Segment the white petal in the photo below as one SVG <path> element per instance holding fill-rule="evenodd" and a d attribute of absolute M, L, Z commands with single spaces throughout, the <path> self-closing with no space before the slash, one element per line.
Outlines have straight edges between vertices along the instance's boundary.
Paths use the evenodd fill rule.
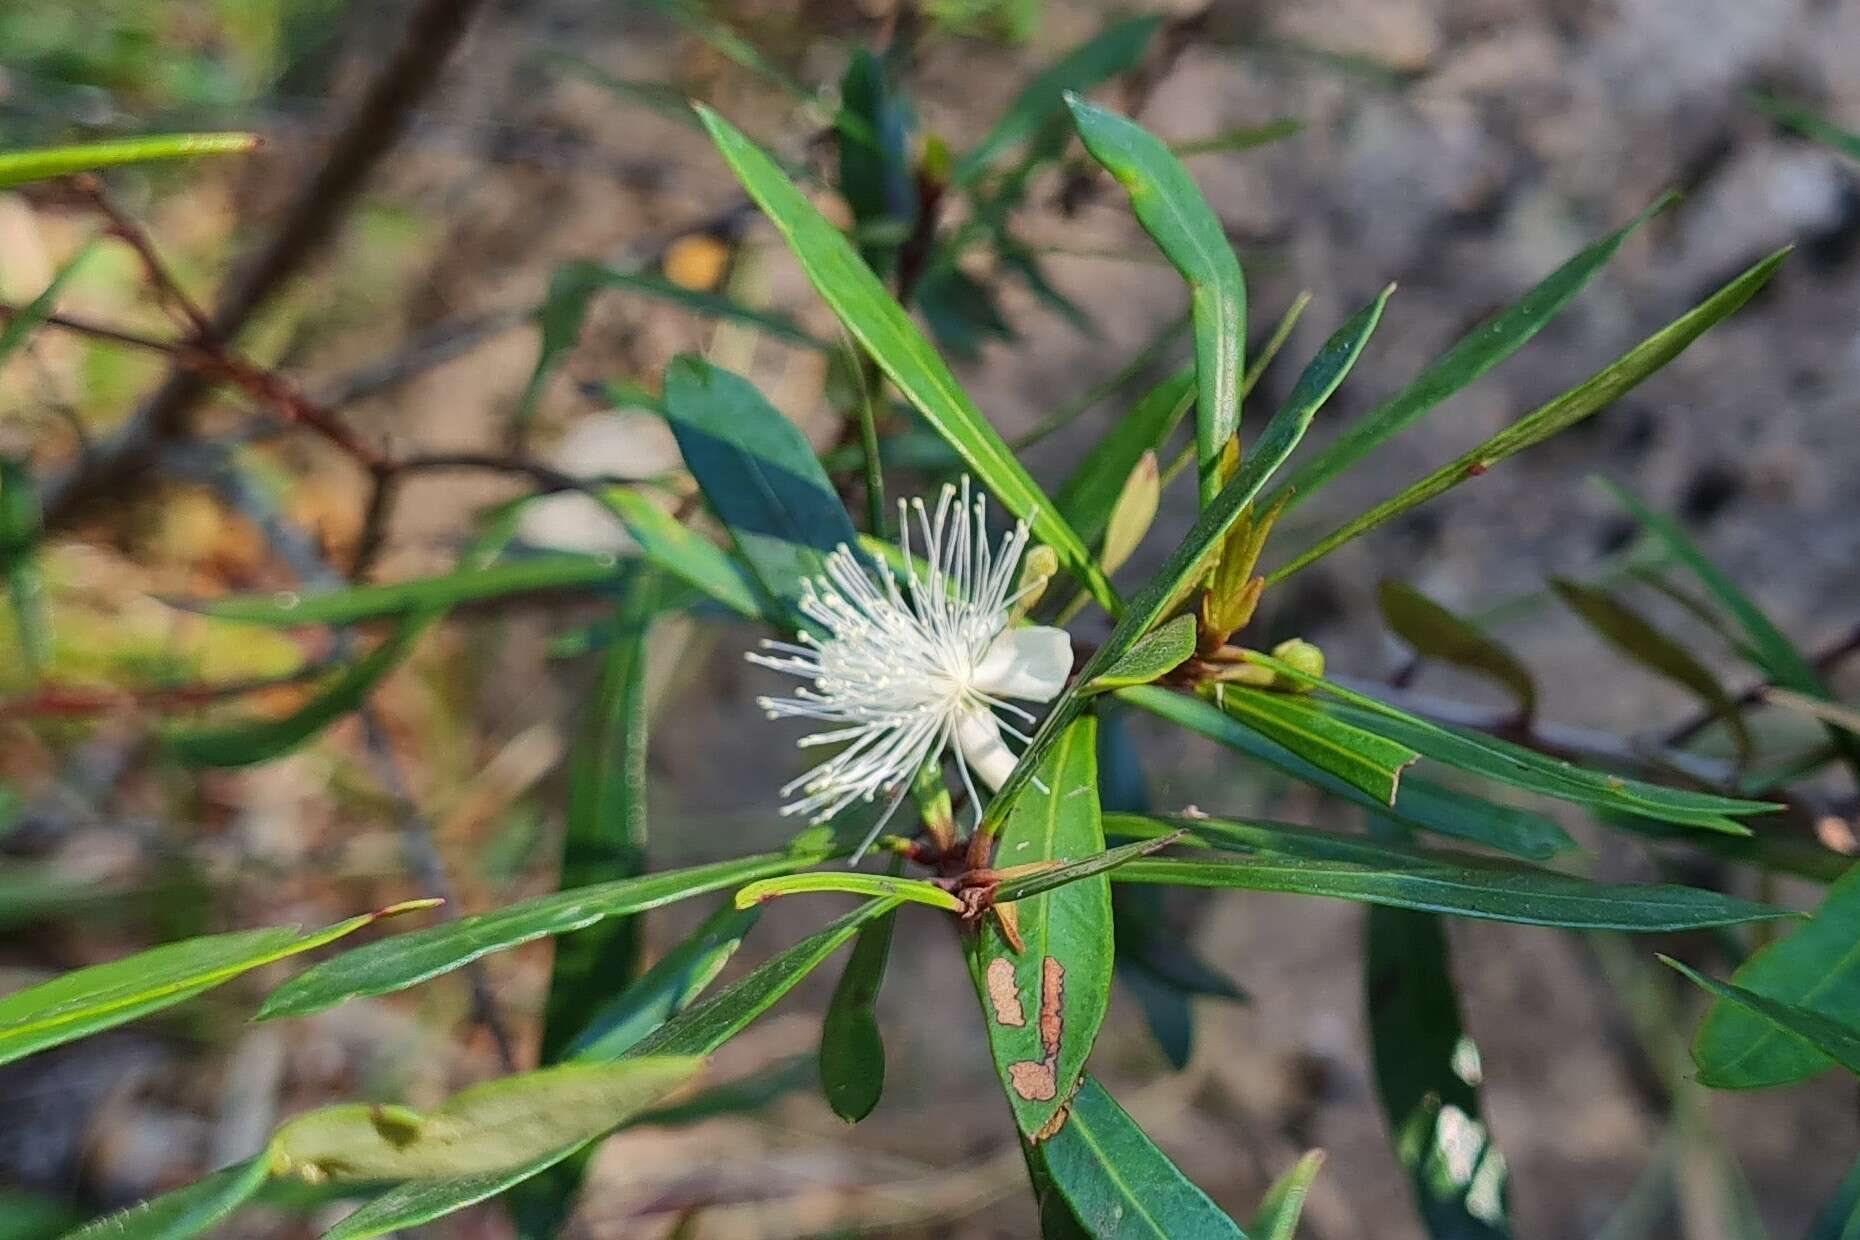
<path fill-rule="evenodd" d="M 998 789 L 1011 773 L 1017 760 L 1003 740 L 998 722 L 989 708 L 979 706 L 964 709 L 957 717 L 954 729 L 954 739 L 963 761 L 991 790 Z"/>
<path fill-rule="evenodd" d="M 1034 701 L 1050 701 L 1059 694 L 1071 672 L 1073 659 L 1070 637 L 1063 629 L 1044 626 L 1030 626 L 1006 630 L 998 636 L 975 668 L 973 683 L 979 691 L 995 696 Z"/>

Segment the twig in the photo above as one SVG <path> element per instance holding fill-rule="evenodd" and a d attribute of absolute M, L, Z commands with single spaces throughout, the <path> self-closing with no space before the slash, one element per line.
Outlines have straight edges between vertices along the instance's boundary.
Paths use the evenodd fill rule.
<path fill-rule="evenodd" d="M 1849 658 L 1860 652 L 1860 624 L 1847 634 L 1813 656 L 1811 660 L 1817 671 L 1827 675 Z M 1717 710 L 1703 710 L 1661 737 L 1661 744 L 1670 747 L 1681 747 L 1721 717 Z M 1760 703 L 1773 685 L 1767 680 L 1749 687 L 1733 699 L 1733 704 L 1740 708 Z"/>
<path fill-rule="evenodd" d="M 316 398 L 325 408 L 338 409 L 393 388 L 462 355 L 480 343 L 532 320 L 535 310 L 531 307 L 490 312 L 464 320 L 439 324 L 422 331 L 395 353 L 357 368 L 320 387 Z"/>
<path fill-rule="evenodd" d="M 178 314 L 184 326 L 191 330 L 194 339 L 203 343 L 213 339 L 213 329 L 206 313 L 174 276 L 160 257 L 146 230 L 118 207 L 95 175 L 85 174 L 72 179 L 77 194 L 106 219 L 109 233 L 125 243 L 137 254 L 161 304 Z"/>
<path fill-rule="evenodd" d="M 345 214 L 378 162 L 394 146 L 415 106 L 437 83 L 441 70 L 486 0 L 420 0 L 397 49 L 374 77 L 316 173 L 302 186 L 277 233 L 221 298 L 209 325 L 212 339 L 234 339 L 258 308 L 311 258 Z M 48 528 L 68 527 L 99 503 L 115 503 L 145 475 L 162 444 L 188 436 L 190 414 L 208 389 L 201 376 L 179 365 L 118 436 L 97 446 L 45 489 L 45 523 Z"/>

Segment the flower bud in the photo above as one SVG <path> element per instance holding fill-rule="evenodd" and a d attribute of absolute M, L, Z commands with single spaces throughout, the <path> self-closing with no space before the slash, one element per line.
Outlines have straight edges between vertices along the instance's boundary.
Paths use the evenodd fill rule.
<path fill-rule="evenodd" d="M 1318 646 L 1301 638 L 1291 638 L 1275 646 L 1271 652 L 1273 657 L 1307 676 L 1320 678 L 1324 675 L 1326 663 L 1324 654 Z M 1309 692 L 1311 687 L 1295 683 L 1281 686 L 1287 690 Z"/>

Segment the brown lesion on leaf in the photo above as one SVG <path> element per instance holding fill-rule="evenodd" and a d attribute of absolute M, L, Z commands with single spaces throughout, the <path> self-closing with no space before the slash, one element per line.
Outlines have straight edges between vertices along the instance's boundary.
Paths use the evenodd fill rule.
<path fill-rule="evenodd" d="M 1070 1109 L 1070 1100 L 1066 1105 L 1059 1108 L 1048 1122 L 1032 1135 L 1032 1142 L 1037 1144 L 1048 1139 L 1057 1133 L 1064 1125 L 1069 1117 Z"/>
<path fill-rule="evenodd" d="M 1062 1007 L 1065 969 L 1055 956 L 1045 956 L 1042 962 L 1042 975 L 1039 1029 L 1044 1057 L 1042 1061 L 1024 1061 L 1010 1064 L 1008 1070 L 1010 1085 L 1018 1096 L 1027 1101 L 1050 1101 L 1058 1095 L 1057 1065 L 1063 1027 Z"/>
<path fill-rule="evenodd" d="M 1008 1070 L 1011 1085 L 1017 1095 L 1026 1101 L 1049 1101 L 1057 1097 L 1057 1076 L 1054 1062 L 1049 1060 L 1044 1062 L 1024 1061 L 1010 1064 Z"/>
<path fill-rule="evenodd" d="M 1006 959 L 997 957 L 988 964 L 986 972 L 986 987 L 996 1022 L 1004 1026 L 1018 1028 L 1026 1026 L 1026 1018 L 1017 987 L 1013 964 Z"/>

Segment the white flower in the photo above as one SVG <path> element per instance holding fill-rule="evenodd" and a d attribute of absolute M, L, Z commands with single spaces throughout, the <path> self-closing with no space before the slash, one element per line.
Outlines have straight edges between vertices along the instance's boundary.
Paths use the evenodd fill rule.
<path fill-rule="evenodd" d="M 1062 629 L 1036 626 L 1009 628 L 1012 605 L 1041 582 L 1014 591 L 1017 567 L 1029 536 L 1024 522 L 992 550 L 985 525 L 985 502 L 964 477 L 960 489 L 945 485 L 932 515 L 921 499 L 899 504 L 906 571 L 902 585 L 891 571 L 873 570 L 845 544 L 828 556 L 825 575 L 807 581 L 799 609 L 826 634 L 801 633 L 800 644 L 764 640 L 761 646 L 777 654 L 748 654 L 750 661 L 813 681 L 790 697 L 757 699 L 770 718 L 801 717 L 841 725 L 804 737 L 800 748 L 843 743 L 844 749 L 781 789 L 784 797 L 802 794 L 783 807 L 783 814 L 810 814 L 816 823 L 830 819 L 853 801 L 888 794 L 891 802 L 859 851 L 875 839 L 924 765 L 953 743 L 960 773 L 980 814 L 971 770 L 991 789 L 998 788 L 1016 765 L 1002 732 L 1025 743 L 1028 737 L 996 714 L 999 709 L 1031 724 L 1034 717 L 1005 699 L 1048 702 L 1062 690 L 1073 664 L 1069 637 Z M 925 576 L 912 558 L 912 508 L 924 542 Z"/>

